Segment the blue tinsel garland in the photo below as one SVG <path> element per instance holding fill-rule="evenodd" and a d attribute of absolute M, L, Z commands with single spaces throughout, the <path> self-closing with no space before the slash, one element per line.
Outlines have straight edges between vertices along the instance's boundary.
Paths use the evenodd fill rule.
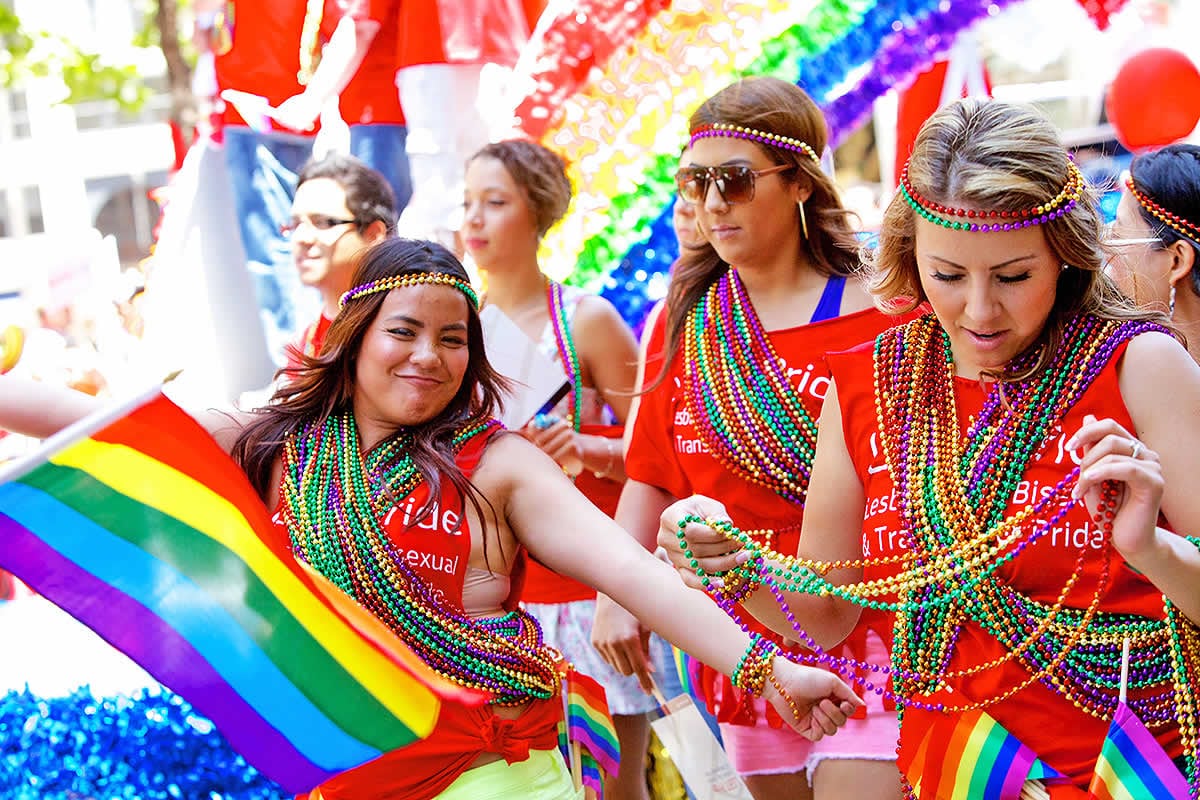
<path fill-rule="evenodd" d="M 208 720 L 198 715 L 185 700 L 164 689 L 160 693 L 146 692 L 134 696 L 98 699 L 85 689 L 61 698 L 42 698 L 27 692 L 10 692 L 0 699 L 0 800 L 108 800 L 115 797 L 142 800 L 274 800 L 285 797 L 280 788 L 243 761 Z"/>

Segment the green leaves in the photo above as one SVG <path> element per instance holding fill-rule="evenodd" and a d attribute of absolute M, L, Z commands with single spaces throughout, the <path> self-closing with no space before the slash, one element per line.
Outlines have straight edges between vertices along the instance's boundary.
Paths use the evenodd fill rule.
<path fill-rule="evenodd" d="M 0 4 L 0 87 L 18 88 L 32 80 L 51 77 L 60 77 L 65 87 L 61 102 L 72 103 L 105 99 L 116 100 L 124 111 L 135 111 L 151 96 L 152 90 L 146 85 L 135 64 L 116 62 L 104 54 L 89 51 L 59 34 L 33 29 L 23 24 L 15 12 L 6 5 Z"/>

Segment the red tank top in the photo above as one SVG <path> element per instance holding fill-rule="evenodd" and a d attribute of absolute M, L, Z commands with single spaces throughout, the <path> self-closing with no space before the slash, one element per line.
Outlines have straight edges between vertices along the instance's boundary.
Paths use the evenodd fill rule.
<path fill-rule="evenodd" d="M 332 800 L 430 800 L 451 784 L 483 753 L 497 753 L 511 764 L 528 758 L 530 750 L 550 750 L 557 746 L 557 724 L 562 715 L 562 705 L 558 697 L 531 703 L 520 717 L 511 721 L 497 716 L 490 706 L 470 707 L 444 702 L 436 725 L 430 736 L 342 774 L 322 784 L 311 796 Z M 428 486 L 423 483 L 386 515 L 384 529 L 411 569 L 435 588 L 435 598 L 462 612 L 464 582 L 471 551 L 471 538 L 463 500 L 449 482 L 444 480 L 437 503 L 429 517 L 418 521 L 414 517 L 428 496 Z M 455 460 L 462 473 L 470 478 L 495 432 L 468 441 Z M 519 594 L 525 558 L 521 553 L 514 564 L 511 592 L 503 607 L 511 611 Z M 278 510 L 273 519 L 275 530 L 286 542 L 288 534 Z"/>
<path fill-rule="evenodd" d="M 724 502 L 734 523 L 746 528 L 773 529 L 774 540 L 763 543 L 775 551 L 789 555 L 797 552 L 803 508 L 727 469 L 710 454 L 688 410 L 684 389 L 684 355 L 679 351 L 658 386 L 642 396 L 626 460 L 626 473 L 631 479 L 662 488 L 678 499 L 699 493 Z M 831 380 L 822 356 L 829 350 L 843 349 L 871 339 L 898 321 L 870 308 L 856 313 L 768 333 L 772 347 L 784 363 L 794 388 L 801 394 L 809 415 L 817 419 Z M 721 674 L 707 668 L 701 677 L 702 689 L 720 721 L 735 724 L 755 724 L 756 716 L 750 702 Z M 647 345 L 646 382 L 654 381 L 662 368 L 667 313 L 661 313 Z M 782 639 L 744 614 L 751 627 L 779 644 Z M 872 620 L 860 627 L 858 638 L 845 644 L 860 654 L 862 641 Z"/>
<path fill-rule="evenodd" d="M 879 439 L 875 399 L 873 344 L 869 343 L 845 352 L 830 354 L 827 359 L 836 382 L 843 419 L 843 431 L 856 472 L 863 485 L 866 501 L 862 531 L 864 557 L 877 558 L 902 553 L 907 543 L 901 509 Z M 1109 723 L 1081 711 L 1066 698 L 1037 681 L 1008 698 L 986 709 L 999 723 L 1050 765 L 1083 787 L 1089 782 Z M 1112 418 L 1130 430 L 1134 428 L 1118 388 L 1118 366 L 1125 348 L 1122 344 L 1093 383 L 1044 440 L 1013 493 L 1006 515 L 1011 515 L 1051 493 L 1056 484 L 1078 463 L 1081 455 L 1066 448 L 1066 441 L 1079 429 L 1086 414 Z M 1103 536 L 1083 507 L 1077 504 L 1041 538 L 996 572 L 1004 581 L 1036 601 L 1052 604 L 1073 571 L 1081 548 L 1099 554 Z M 1161 620 L 1163 613 L 1162 594 L 1149 581 L 1132 571 L 1114 551 L 1108 591 L 1102 598 L 1100 611 L 1129 613 Z M 1030 674 L 1015 658 L 967 678 L 952 679 L 956 705 L 995 698 L 1027 680 Z M 970 620 L 963 627 L 946 671 L 956 671 L 990 662 L 1005 655 L 1008 649 Z M 956 377 L 954 387 L 961 433 L 965 436 L 973 417 L 982 410 L 989 390 L 977 381 Z M 1069 606 L 1084 608 L 1091 602 L 1101 572 L 1102 558 L 1086 560 L 1081 578 L 1066 599 Z M 914 748 L 936 713 L 909 707 L 904 713 L 900 747 Z M 1158 737 L 1173 757 L 1183 752 L 1177 726 L 1159 732 Z M 898 568 L 868 568 L 865 579 L 884 577 Z"/>

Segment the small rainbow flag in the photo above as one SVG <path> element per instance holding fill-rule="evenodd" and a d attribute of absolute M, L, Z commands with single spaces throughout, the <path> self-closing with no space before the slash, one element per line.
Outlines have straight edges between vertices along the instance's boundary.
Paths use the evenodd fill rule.
<path fill-rule="evenodd" d="M 1189 788 L 1185 778 L 1149 730 L 1125 703 L 1121 701 L 1118 705 L 1103 745 L 1089 789 L 1089 797 L 1099 800 L 1167 800 L 1189 797 Z"/>
<path fill-rule="evenodd" d="M 156 390 L 83 421 L 47 441 L 39 451 L 0 474 L 0 564 L 111 643 L 210 718 L 247 761 L 291 793 L 304 793 L 332 776 L 430 734 L 444 698 L 473 703 L 485 699 L 435 676 L 395 635 L 336 588 L 296 562 L 243 473 L 195 421 Z"/>
<path fill-rule="evenodd" d="M 915 751 L 901 751 L 899 765 L 919 800 L 1019 800 L 1026 779 L 1061 780 L 1063 776 L 1037 758 L 1035 754 L 980 708 L 955 715 L 945 715 L 929 727 Z"/>
<path fill-rule="evenodd" d="M 707 702 L 700 690 L 702 663 L 677 647 L 671 646 L 675 665 L 683 692 L 690 697 L 701 707 Z"/>
<path fill-rule="evenodd" d="M 608 708 L 605 691 L 593 678 L 570 669 L 564 682 L 567 710 L 566 717 L 568 738 L 572 741 L 578 742 L 595 760 L 599 767 L 612 776 L 617 774 L 620 760 L 619 744 Z"/>

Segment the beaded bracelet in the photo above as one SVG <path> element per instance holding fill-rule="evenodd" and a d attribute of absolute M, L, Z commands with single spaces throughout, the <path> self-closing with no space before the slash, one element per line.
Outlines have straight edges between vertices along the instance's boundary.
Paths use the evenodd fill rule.
<path fill-rule="evenodd" d="M 756 633 L 751 635 L 751 643 L 737 664 L 731 676 L 731 681 L 734 686 L 756 697 L 762 697 L 767 682 L 771 676 L 772 665 L 777 649 L 774 644 Z"/>
<path fill-rule="evenodd" d="M 607 453 L 607 460 L 606 464 L 602 470 L 593 472 L 594 476 L 599 479 L 605 478 L 612 473 L 616 463 L 617 449 L 613 439 L 605 438 Z"/>

